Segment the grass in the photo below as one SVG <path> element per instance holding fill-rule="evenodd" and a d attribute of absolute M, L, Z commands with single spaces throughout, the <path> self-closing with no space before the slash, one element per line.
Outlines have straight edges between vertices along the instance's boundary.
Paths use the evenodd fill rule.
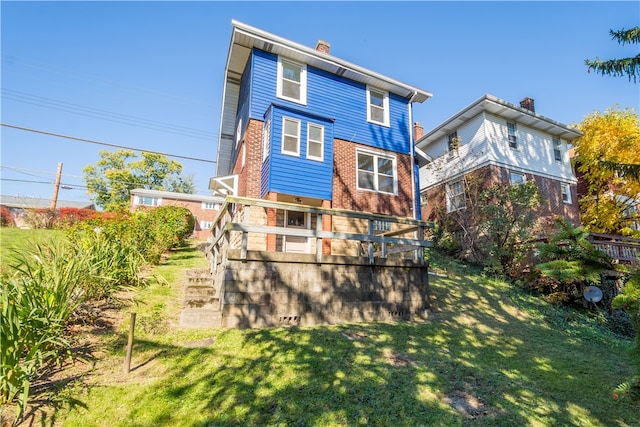
<path fill-rule="evenodd" d="M 393 426 L 639 426 L 640 404 L 612 399 L 612 389 L 635 372 L 628 351 L 633 343 L 598 327 L 593 314 L 575 313 L 569 316 L 499 280 L 481 276 L 477 270 L 441 259 L 433 261 L 439 276 L 431 276 L 432 306 L 430 317 L 425 321 L 243 330 L 227 329 L 189 330 L 178 327 L 182 269 L 207 266 L 202 254 L 191 247 L 175 251 L 169 259 L 155 270 L 171 284 L 147 287 L 135 296 L 138 303 L 121 310 L 122 320 L 112 333 L 100 335 L 95 348 L 98 359 L 92 364 L 78 363 L 73 381 L 47 396 L 57 405 L 57 412 L 43 421 L 63 426 L 354 426 L 362 425 Z M 136 334 L 131 373 L 122 373 L 130 310 L 137 312 Z"/>
<path fill-rule="evenodd" d="M 13 254 L 14 250 L 19 250 L 26 247 L 31 246 L 32 243 L 50 240 L 56 240 L 62 238 L 63 232 L 59 230 L 29 229 L 23 229 L 11 227 L 0 227 L 0 272 L 6 271 L 10 262 L 14 259 Z"/>

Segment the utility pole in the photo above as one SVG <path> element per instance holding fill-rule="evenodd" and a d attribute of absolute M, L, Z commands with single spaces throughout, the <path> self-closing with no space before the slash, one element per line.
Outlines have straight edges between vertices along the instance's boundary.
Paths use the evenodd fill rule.
<path fill-rule="evenodd" d="M 55 211 L 57 203 L 59 187 L 60 187 L 60 183 L 62 170 L 62 163 L 58 163 L 58 167 L 57 172 L 53 195 L 52 199 L 51 208 L 52 211 Z"/>

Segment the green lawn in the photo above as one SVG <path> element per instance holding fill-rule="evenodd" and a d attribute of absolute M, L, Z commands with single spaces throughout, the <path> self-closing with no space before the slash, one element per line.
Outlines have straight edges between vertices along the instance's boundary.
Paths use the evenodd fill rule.
<path fill-rule="evenodd" d="M 71 376 L 60 380 L 58 388 L 37 395 L 38 400 L 48 398 L 58 409 L 44 421 L 64 426 L 495 426 L 640 426 L 640 404 L 612 399 L 612 388 L 634 375 L 628 351 L 633 341 L 619 338 L 598 326 L 595 314 L 586 315 L 557 310 L 499 280 L 487 278 L 470 268 L 453 264 L 447 268 L 448 276 L 431 276 L 432 310 L 428 321 L 244 330 L 186 330 L 179 328 L 180 281 L 184 267 L 207 265 L 201 253 L 192 248 L 175 251 L 168 261 L 154 271 L 167 279 L 170 285 L 154 285 L 137 293 L 137 304 L 125 306 L 113 333 L 96 332 L 83 338 L 94 345 L 95 361 L 76 361 Z M 131 310 L 138 314 L 131 373 L 122 373 Z M 30 419 L 38 424 L 42 415 L 35 411 Z"/>
<path fill-rule="evenodd" d="M 27 229 L 23 229 L 11 227 L 0 227 L 0 271 L 4 271 L 10 263 L 12 256 L 14 250 L 20 250 L 35 242 L 39 242 L 58 239 L 63 236 L 63 232 L 59 230 Z"/>

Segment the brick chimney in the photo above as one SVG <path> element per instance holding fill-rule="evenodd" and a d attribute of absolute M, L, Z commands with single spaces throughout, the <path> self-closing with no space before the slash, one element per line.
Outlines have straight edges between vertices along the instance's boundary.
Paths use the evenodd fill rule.
<path fill-rule="evenodd" d="M 520 106 L 532 112 L 535 112 L 534 101 L 532 98 L 526 97 L 524 99 L 520 101 Z"/>
<path fill-rule="evenodd" d="M 330 44 L 327 42 L 323 40 L 318 40 L 318 41 L 315 48 L 318 51 L 326 54 L 330 54 Z"/>
<path fill-rule="evenodd" d="M 415 122 L 413 128 L 414 137 L 414 141 L 416 141 L 421 138 L 424 134 L 424 129 L 420 123 L 419 122 Z"/>

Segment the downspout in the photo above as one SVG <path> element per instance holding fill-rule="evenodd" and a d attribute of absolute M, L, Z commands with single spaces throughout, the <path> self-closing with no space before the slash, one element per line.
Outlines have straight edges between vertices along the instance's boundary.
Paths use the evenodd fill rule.
<path fill-rule="evenodd" d="M 412 205 L 413 219 L 417 219 L 417 212 L 418 206 L 416 202 L 416 197 L 415 158 L 414 146 L 415 144 L 413 132 L 413 126 L 412 109 L 413 101 L 416 95 L 417 95 L 417 91 L 414 91 L 409 101 L 408 107 L 409 117 L 409 126 L 410 148 L 411 170 Z"/>

